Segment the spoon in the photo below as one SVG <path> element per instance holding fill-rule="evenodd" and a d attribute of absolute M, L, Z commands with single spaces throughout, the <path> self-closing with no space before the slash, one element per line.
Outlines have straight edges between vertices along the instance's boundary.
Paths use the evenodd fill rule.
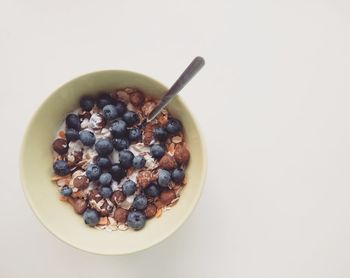
<path fill-rule="evenodd" d="M 147 118 L 147 122 L 149 122 L 153 120 L 160 113 L 162 109 L 170 103 L 173 99 L 185 86 L 199 71 L 203 66 L 204 66 L 205 62 L 203 58 L 199 56 L 198 56 L 194 58 L 194 59 L 180 76 L 171 87 L 168 91 L 162 98 L 159 103 L 152 111 Z"/>

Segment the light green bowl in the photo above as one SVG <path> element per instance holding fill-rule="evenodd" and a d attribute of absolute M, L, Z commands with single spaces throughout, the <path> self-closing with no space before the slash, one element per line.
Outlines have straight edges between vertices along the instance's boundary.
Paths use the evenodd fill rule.
<path fill-rule="evenodd" d="M 196 123 L 189 110 L 178 97 L 168 107 L 171 113 L 182 121 L 184 126 L 186 139 L 191 153 L 191 158 L 187 170 L 188 182 L 181 194 L 180 200 L 171 210 L 166 212 L 159 218 L 147 221 L 146 226 L 140 231 L 129 230 L 124 232 L 119 231 L 113 232 L 102 231 L 86 226 L 81 216 L 74 213 L 72 207 L 67 203 L 59 201 L 59 193 L 55 184 L 51 182 L 52 170 L 52 154 L 51 145 L 54 137 L 66 114 L 78 106 L 80 97 L 85 94 L 95 94 L 100 91 L 126 87 L 134 87 L 138 88 L 148 95 L 160 98 L 167 91 L 166 87 L 158 82 L 144 75 L 128 71 L 114 70 L 106 70 L 87 74 L 70 81 L 58 89 L 45 100 L 33 117 L 25 134 L 23 142 L 20 160 L 20 170 L 23 188 L 28 201 L 34 212 L 44 226 L 59 239 L 77 248 L 93 253 L 107 255 L 118 255 L 136 252 L 150 247 L 162 241 L 176 231 L 188 217 L 199 199 L 206 175 L 207 158 L 202 136 Z"/>

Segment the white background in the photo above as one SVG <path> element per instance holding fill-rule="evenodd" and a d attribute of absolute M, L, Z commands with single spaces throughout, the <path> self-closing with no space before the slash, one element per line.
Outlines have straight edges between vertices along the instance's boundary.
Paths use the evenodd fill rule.
<path fill-rule="evenodd" d="M 111 1 L 64 0 L 56 1 L 8 1 L 0 0 L 0 128 L 1 174 L 0 209 L 0 277 L 190 277 L 350 277 L 350 108 L 350 2 L 346 0 L 234 1 Z M 68 80 L 83 73 L 103 69 L 127 69 L 142 72 L 170 85 L 195 55 L 202 55 L 207 61 L 205 68 L 181 94 L 203 128 L 209 155 L 208 177 L 201 200 L 192 215 L 179 231 L 158 246 L 138 254 L 121 257 L 105 257 L 88 254 L 72 248 L 56 239 L 41 226 L 29 208 L 21 189 L 18 172 L 18 154 L 24 130 L 32 114 L 49 93 Z"/>

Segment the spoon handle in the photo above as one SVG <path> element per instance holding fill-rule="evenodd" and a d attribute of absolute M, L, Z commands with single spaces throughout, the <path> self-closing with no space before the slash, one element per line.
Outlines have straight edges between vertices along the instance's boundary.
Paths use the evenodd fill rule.
<path fill-rule="evenodd" d="M 199 56 L 197 56 L 189 65 L 168 91 L 162 98 L 160 102 L 153 110 L 149 115 L 147 119 L 147 121 L 152 121 L 169 102 L 177 95 L 194 76 L 198 73 L 200 69 L 204 66 L 205 62 L 203 58 Z"/>

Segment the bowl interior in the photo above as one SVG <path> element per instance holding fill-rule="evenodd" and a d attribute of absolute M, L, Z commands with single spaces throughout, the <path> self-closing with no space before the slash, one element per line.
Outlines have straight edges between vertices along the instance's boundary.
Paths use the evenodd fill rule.
<path fill-rule="evenodd" d="M 95 94 L 102 90 L 110 91 L 117 88 L 130 87 L 138 88 L 148 95 L 159 97 L 167 90 L 165 86 L 154 80 L 141 74 L 125 71 L 110 70 L 92 73 L 77 78 L 65 84 L 48 97 L 33 117 L 25 135 L 21 155 L 21 168 L 22 184 L 28 200 L 34 212 L 45 227 L 57 237 L 77 248 L 97 254 L 113 255 L 131 253 L 147 248 L 161 241 L 171 234 L 183 223 L 190 213 L 198 200 L 205 177 L 206 167 L 206 158 L 203 143 L 198 128 L 191 114 L 178 97 L 168 107 L 171 113 L 182 121 L 185 129 L 185 135 L 191 154 L 191 159 L 187 169 L 188 182 L 183 191 L 179 202 L 171 210 L 166 212 L 159 218 L 148 221 L 144 229 L 137 232 L 130 230 L 123 232 L 118 231 L 114 232 L 100 231 L 86 226 L 81 216 L 74 213 L 72 207 L 68 204 L 59 200 L 59 193 L 55 184 L 51 182 L 52 170 L 52 156 L 51 143 L 66 114 L 78 106 L 80 97 L 85 94 Z"/>

